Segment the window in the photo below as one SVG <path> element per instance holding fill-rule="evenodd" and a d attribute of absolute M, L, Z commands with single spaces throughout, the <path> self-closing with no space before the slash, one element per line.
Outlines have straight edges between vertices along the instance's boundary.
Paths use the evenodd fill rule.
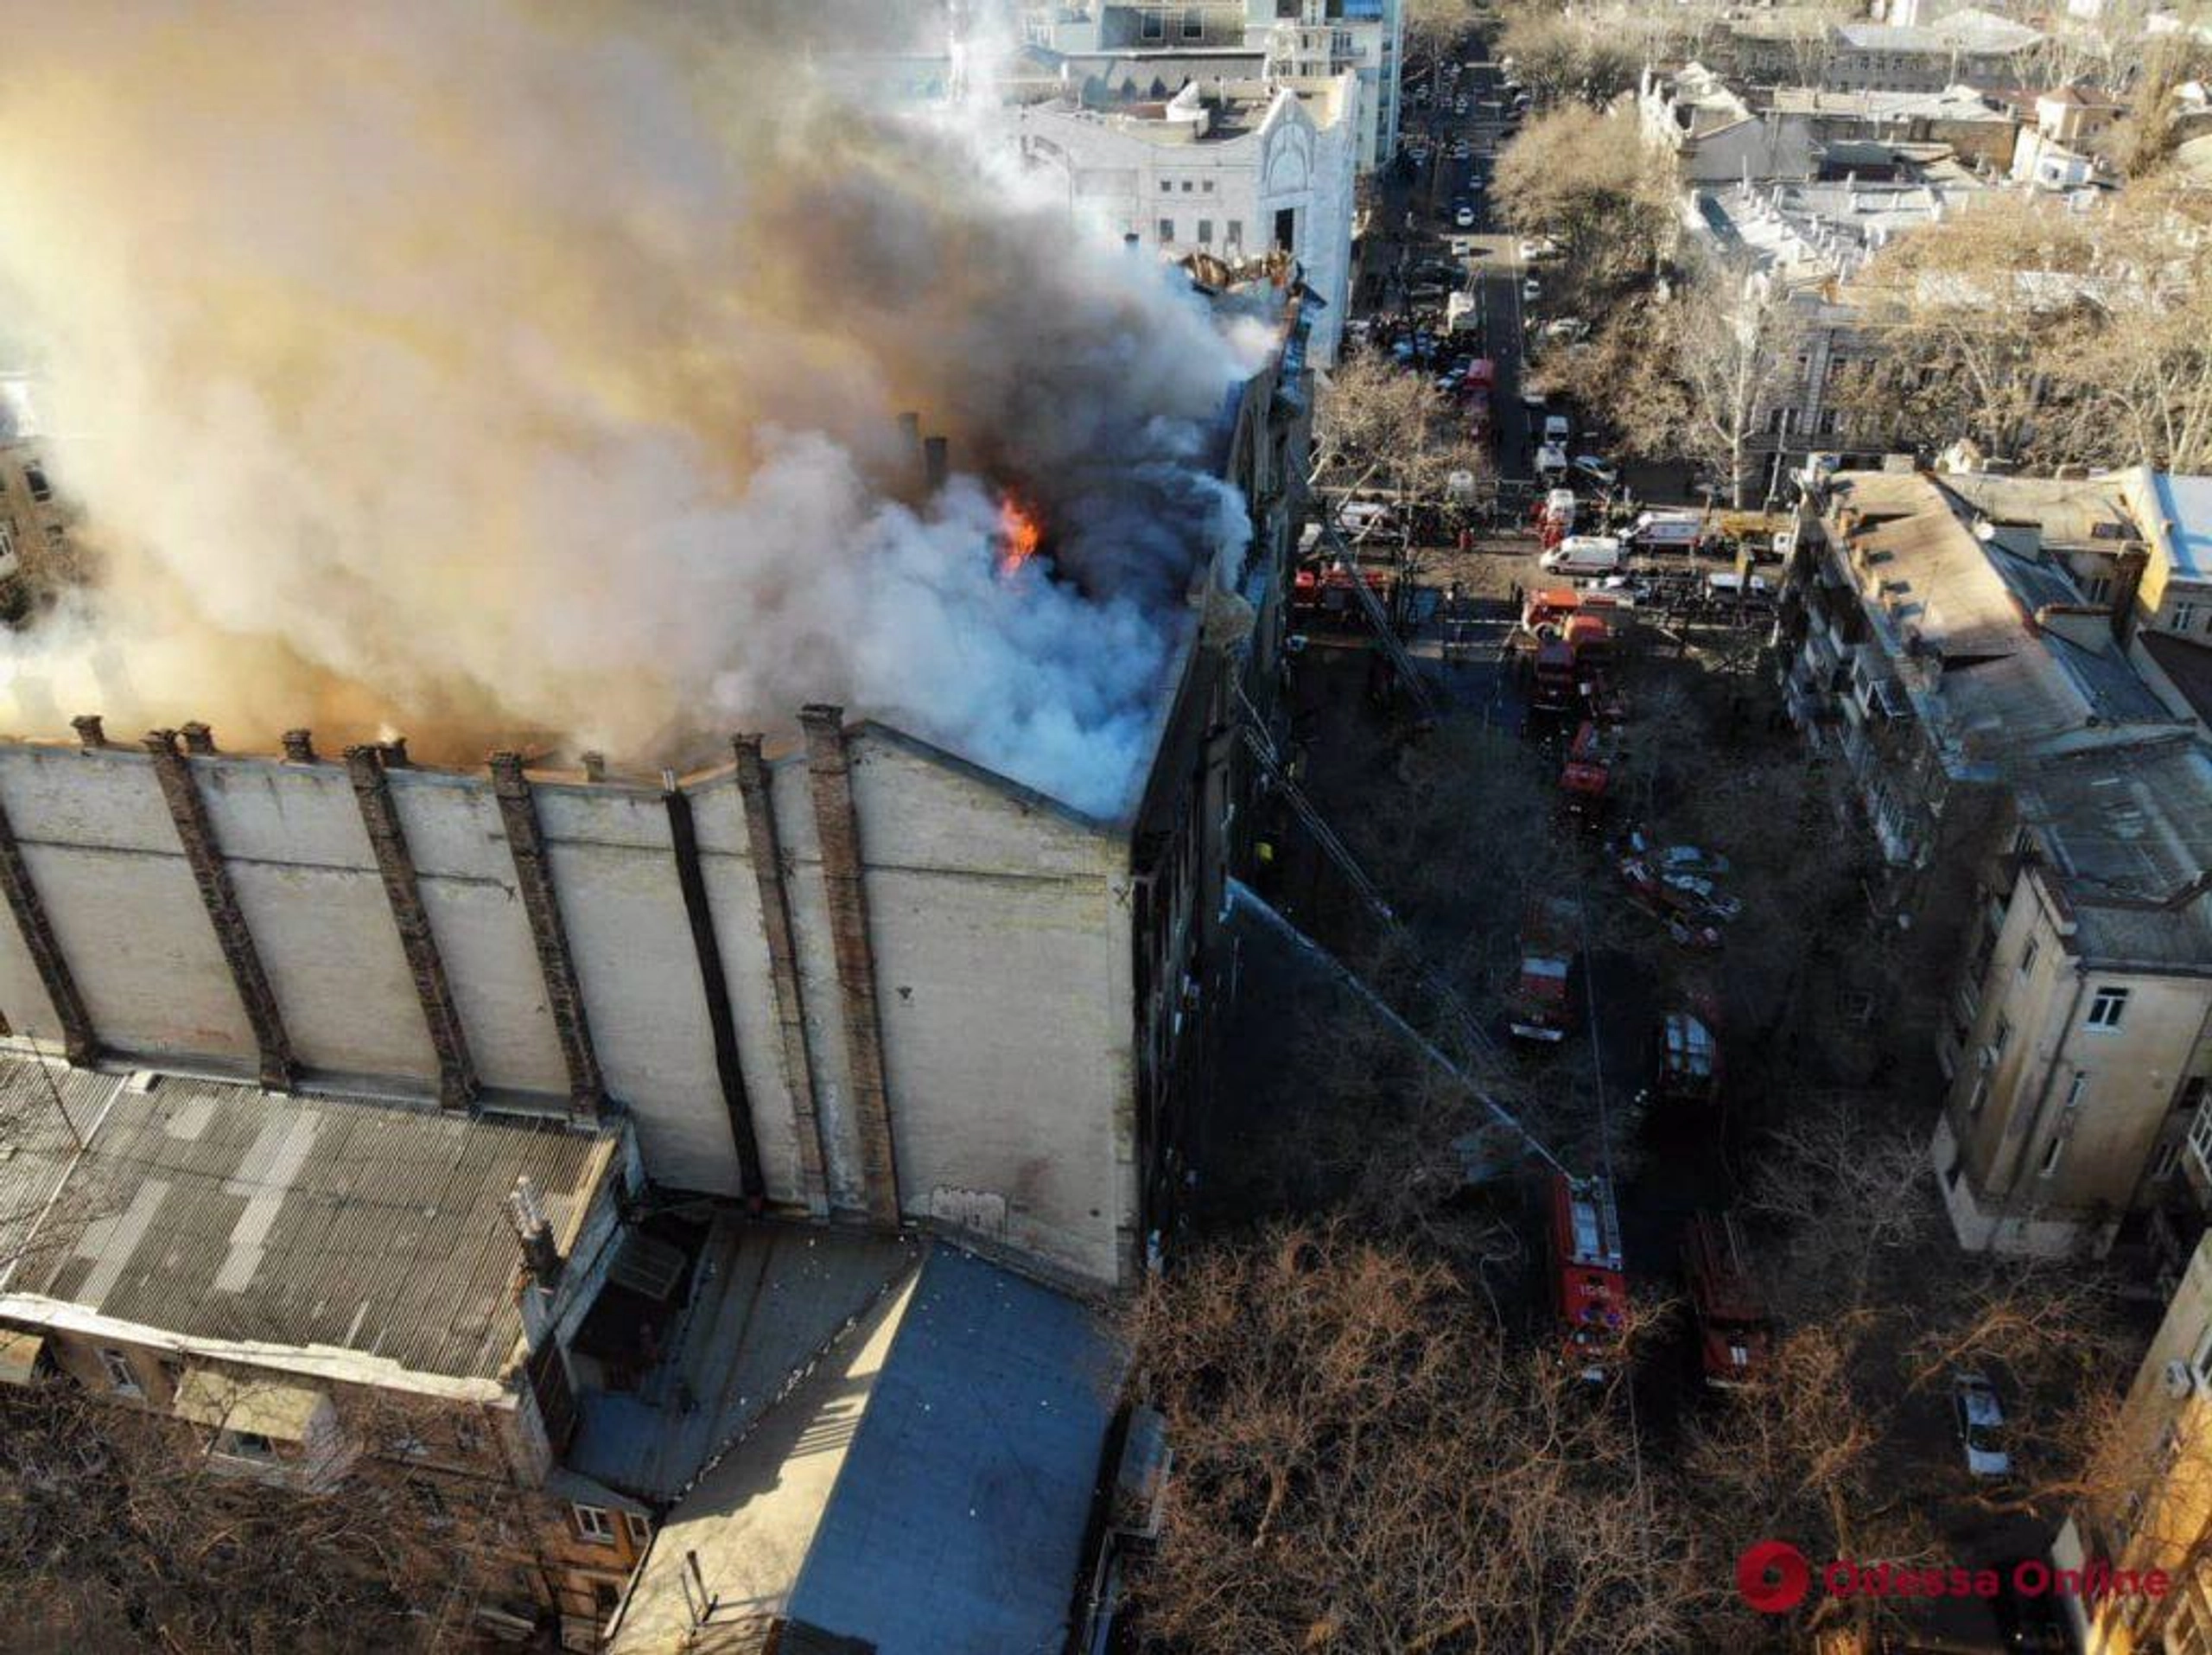
<path fill-rule="evenodd" d="M 1203 39 L 1205 33 L 1205 18 L 1202 11 L 1195 8 L 1187 8 L 1182 14 L 1181 35 L 1185 41 Z"/>
<path fill-rule="evenodd" d="M 1158 239 L 1163 245 L 1171 243 L 1175 239 L 1174 220 L 1169 218 L 1163 218 L 1158 221 Z"/>
<path fill-rule="evenodd" d="M 112 1389 L 118 1393 L 134 1397 L 143 1395 L 143 1391 L 130 1361 L 124 1352 L 102 1346 L 98 1352 L 99 1359 Z"/>
<path fill-rule="evenodd" d="M 1226 245 L 1231 248 L 1241 247 L 1243 240 L 1243 226 L 1241 220 L 1229 220 L 1226 227 Z"/>
<path fill-rule="evenodd" d="M 2103 603 L 2110 599 L 2113 589 L 2112 577 L 2103 575 L 2099 575 L 2088 578 L 2085 586 L 2085 595 L 2088 602 L 2094 603 Z"/>
<path fill-rule="evenodd" d="M 1160 14 L 1148 12 L 1142 16 L 1141 22 L 1141 36 L 1142 40 L 1154 41 L 1163 41 L 1166 37 L 1165 17 Z"/>
<path fill-rule="evenodd" d="M 1967 1104 L 1969 1117 L 1977 1116 L 1986 1103 L 1991 1085 L 1991 1071 L 1986 1066 L 1978 1070 Z"/>
<path fill-rule="evenodd" d="M 1202 181 L 1200 186 L 1201 193 L 1207 194 L 1215 194 L 1216 183 L 1214 180 L 1209 178 Z"/>
<path fill-rule="evenodd" d="M 579 1535 L 587 1540 L 603 1544 L 613 1544 L 615 1534 L 610 1513 L 604 1508 L 577 1503 L 571 1505 L 574 1521 Z"/>
<path fill-rule="evenodd" d="M 2031 938 L 2022 953 L 2018 968 L 2018 975 L 2024 979 L 2032 971 L 2039 950 L 2039 941 Z"/>
<path fill-rule="evenodd" d="M 2172 1177 L 2178 1166 L 2181 1146 L 2178 1142 L 2169 1142 L 2161 1148 L 2154 1160 L 2150 1174 L 2151 1180 L 2155 1182 L 2166 1181 Z"/>
<path fill-rule="evenodd" d="M 41 466 L 35 462 L 25 466 L 23 469 L 24 480 L 35 501 L 44 503 L 52 500 L 53 489 Z"/>
<path fill-rule="evenodd" d="M 225 1429 L 217 1432 L 213 1446 L 215 1453 L 228 1458 L 269 1461 L 276 1457 L 274 1444 L 269 1437 L 260 1433 Z"/>
<path fill-rule="evenodd" d="M 1990 1045 L 1993 1056 L 2001 1057 L 2009 1039 L 2012 1029 L 2009 1019 L 2000 1014 L 1993 1029 Z"/>
<path fill-rule="evenodd" d="M 1160 193 L 1164 194 L 1173 193 L 1173 181 L 1163 178 L 1160 183 Z"/>
<path fill-rule="evenodd" d="M 456 1449 L 464 1456 L 473 1456 L 480 1452 L 483 1447 L 482 1433 L 473 1420 L 464 1418 L 454 1422 L 454 1435 Z"/>
<path fill-rule="evenodd" d="M 2130 990 L 2122 987 L 2100 987 L 2094 991 L 2085 1021 L 2088 1028 L 2116 1031 L 2122 1026 Z"/>
<path fill-rule="evenodd" d="M 652 1527 L 648 1519 L 638 1512 L 625 1512 L 625 1527 L 633 1547 L 641 1550 L 649 1544 L 652 1537 Z"/>
<path fill-rule="evenodd" d="M 2194 629 L 2196 614 L 2199 606 L 2193 602 L 2176 602 L 2171 609 L 2168 624 L 2171 629 L 2177 632 L 2187 632 Z"/>
<path fill-rule="evenodd" d="M 2038 1173 L 2039 1177 L 2049 1178 L 2054 1175 L 2062 1161 L 2065 1144 L 2065 1139 L 2055 1136 L 2048 1144 Z"/>
<path fill-rule="evenodd" d="M 58 552 L 63 549 L 66 542 L 66 532 L 63 526 L 58 524 L 47 524 L 44 528 L 45 536 L 49 550 Z"/>
<path fill-rule="evenodd" d="M 2090 1078 L 2088 1073 L 2077 1071 L 2071 1079 L 2062 1111 L 2062 1123 L 2068 1122 L 2082 1104 Z"/>
<path fill-rule="evenodd" d="M 1186 178 L 1181 181 L 1181 189 L 1183 193 L 1187 194 L 1192 193 L 1194 188 L 1194 182 L 1190 179 Z"/>
<path fill-rule="evenodd" d="M 1202 246 L 1211 246 L 1213 240 L 1213 220 L 1201 218 L 1198 222 L 1197 239 Z"/>

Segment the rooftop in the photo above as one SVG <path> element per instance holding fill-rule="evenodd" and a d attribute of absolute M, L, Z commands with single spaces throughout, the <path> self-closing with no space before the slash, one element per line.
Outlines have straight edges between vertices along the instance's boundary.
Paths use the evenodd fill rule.
<path fill-rule="evenodd" d="M 766 1648 L 780 1626 L 783 1648 L 868 1647 L 881 1655 L 933 1655 L 939 1651 L 1058 1649 L 1066 1640 L 1086 1531 L 1126 1358 L 1102 1321 L 1081 1303 L 940 1244 L 899 1266 L 880 1296 L 717 1460 L 664 1521 L 615 1627 L 609 1647 L 634 1655 L 677 1648 L 731 1652 Z M 695 1632 L 684 1576 L 692 1559 L 714 1607 Z"/>
<path fill-rule="evenodd" d="M 1772 92 L 1768 105 L 1778 112 L 1880 123 L 1901 122 L 1919 119 L 2012 124 L 2013 117 L 1972 86 L 1961 84 L 1936 91 L 1831 90 L 1811 87 L 1782 87 Z"/>
<path fill-rule="evenodd" d="M 1866 22 L 1848 22 L 1836 26 L 1836 37 L 1851 49 L 1876 52 L 1941 54 L 1959 52 L 1975 54 L 2010 54 L 2025 51 L 2040 43 L 2044 37 L 2037 29 L 1992 13 L 1967 8 L 1925 26 L 1903 26 Z"/>
<path fill-rule="evenodd" d="M 2091 962 L 2212 971 L 2212 899 L 2200 883 L 2212 865 L 2212 753 L 2191 738 L 2111 753 L 2095 752 L 2053 759 L 2024 774 L 2017 786 L 2024 820 L 2035 825 L 2075 922 L 2075 947 Z"/>
<path fill-rule="evenodd" d="M 564 1245 L 615 1157 L 620 1137 L 384 1105 L 277 1095 L 230 1082 L 41 1070 L 34 1058 L 0 1056 L 0 1130 L 17 1149 L 0 1164 L 0 1199 L 16 1229 L 8 1263 L 0 1266 L 0 1316 L 41 1321 L 67 1307 L 184 1339 L 374 1356 L 409 1372 L 460 1378 L 497 1379 L 515 1355 L 523 1331 L 515 1289 L 520 1255 L 502 1202 L 521 1176 L 531 1177 Z"/>
<path fill-rule="evenodd" d="M 1911 698 L 1956 761 L 1985 768 L 2075 745 L 2106 744 L 2116 729 L 2171 730 L 2179 722 L 2131 667 L 2104 617 L 2085 604 L 2065 570 L 2034 545 L 1974 522 L 1982 513 L 1948 487 L 1953 479 L 1885 472 L 1839 474 L 1832 484 L 1831 511 L 1848 506 L 1861 514 L 1856 529 L 1845 536 L 1860 568 L 1867 608 L 1892 659 L 1914 678 Z"/>

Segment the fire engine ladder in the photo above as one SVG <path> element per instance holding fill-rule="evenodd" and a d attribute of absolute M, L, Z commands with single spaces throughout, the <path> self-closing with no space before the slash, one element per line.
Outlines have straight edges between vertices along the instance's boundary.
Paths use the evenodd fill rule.
<path fill-rule="evenodd" d="M 1288 771 L 1263 721 L 1240 683 L 1236 685 L 1241 737 L 1261 769 L 1363 903 L 1376 915 L 1392 940 L 1400 944 L 1421 983 L 1470 1049 L 1496 1056 L 1497 1044 L 1481 1028 L 1450 983 L 1433 968 L 1382 894 Z M 1463 1067 L 1391 1014 L 1433 1063 L 1457 1079 L 1497 1122 L 1520 1139 L 1538 1158 L 1579 1186 L 1583 1183 L 1521 1120 L 1493 1098 Z M 1357 975 L 1330 957 L 1338 973 L 1357 983 Z M 1381 997 L 1362 984 L 1363 994 L 1381 1007 Z"/>
<path fill-rule="evenodd" d="M 1320 525 L 1324 539 L 1329 543 L 1377 642 L 1395 669 L 1402 682 L 1424 716 L 1432 722 L 1441 716 L 1440 710 L 1412 655 L 1399 638 L 1381 603 L 1361 574 L 1351 544 L 1344 538 L 1336 524 L 1324 518 Z"/>

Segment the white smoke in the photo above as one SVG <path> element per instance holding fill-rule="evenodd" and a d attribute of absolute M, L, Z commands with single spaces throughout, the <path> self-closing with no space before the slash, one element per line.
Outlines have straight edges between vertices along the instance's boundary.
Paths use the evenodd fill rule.
<path fill-rule="evenodd" d="M 0 89 L 0 284 L 14 334 L 35 342 L 51 422 L 71 433 L 53 468 L 86 513 L 80 534 L 104 571 L 98 592 L 46 615 L 7 649 L 14 727 L 41 734 L 68 712 L 102 710 L 118 730 L 203 717 L 232 746 L 312 723 L 331 742 L 397 725 L 428 755 L 464 761 L 499 742 L 546 737 L 658 767 L 734 729 L 783 727 L 810 699 L 882 717 L 1100 815 L 1126 805 L 1193 566 L 1242 510 L 1208 475 L 1211 433 L 1243 363 L 1200 304 L 1151 262 L 1089 240 L 980 162 L 954 118 L 931 125 L 841 102 L 805 73 L 806 43 L 762 5 L 737 5 L 734 26 L 646 24 L 520 0 L 299 0 L 275 9 L 236 0 L 73 0 L 11 40 Z M 1010 487 L 1043 514 L 1057 562 L 997 574 L 998 492 Z M 924 501 L 893 417 L 909 408 L 950 438 L 962 479 Z"/>

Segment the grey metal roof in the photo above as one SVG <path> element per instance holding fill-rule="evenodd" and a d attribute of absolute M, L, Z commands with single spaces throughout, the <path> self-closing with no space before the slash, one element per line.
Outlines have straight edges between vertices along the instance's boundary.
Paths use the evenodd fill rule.
<path fill-rule="evenodd" d="M 238 1085 L 165 1076 L 148 1092 L 107 1077 L 112 1098 L 8 1286 L 10 1291 L 65 1299 L 113 1317 L 188 1337 L 334 1347 L 383 1357 L 417 1372 L 465 1378 L 498 1377 L 521 1334 L 513 1289 L 519 1253 L 501 1204 L 521 1174 L 531 1176 L 558 1232 L 611 1161 L 614 1138 L 395 1107 L 275 1095 Z"/>
<path fill-rule="evenodd" d="M 58 1192 L 77 1147 L 79 1134 L 89 1133 L 123 1082 L 119 1076 L 71 1068 L 60 1060 L 27 1056 L 0 1058 L 0 1287 L 22 1278 L 44 1249 L 30 1245 L 34 1232 Z"/>
<path fill-rule="evenodd" d="M 2186 739 L 2079 754 L 2044 762 L 2022 778 L 2018 789 L 2024 818 L 2037 825 L 2076 922 L 2074 945 L 2090 964 L 2212 970 L 2212 896 L 2191 893 L 2192 884 L 2212 868 L 2212 756 L 2199 742 Z"/>
<path fill-rule="evenodd" d="M 780 1620 L 783 1648 L 868 1646 L 882 1655 L 956 1655 L 1062 1650 L 1098 1474 L 1126 1359 L 1106 1325 L 1083 1303 L 940 1244 L 862 1319 L 667 1517 L 610 1645 L 616 1652 L 757 1650 Z M 716 1611 L 695 1635 L 682 1581 L 686 1556 L 695 1556 Z"/>
<path fill-rule="evenodd" d="M 572 1468 L 618 1488 L 661 1500 L 679 1495 L 716 1453 L 748 1428 L 781 1394 L 787 1382 L 915 1264 L 918 1248 L 909 1239 L 794 1224 L 750 1223 L 723 1217 L 705 1235 L 682 1313 L 656 1336 L 670 1354 L 628 1390 L 614 1391 L 579 1384 L 580 1428 L 567 1456 Z"/>

